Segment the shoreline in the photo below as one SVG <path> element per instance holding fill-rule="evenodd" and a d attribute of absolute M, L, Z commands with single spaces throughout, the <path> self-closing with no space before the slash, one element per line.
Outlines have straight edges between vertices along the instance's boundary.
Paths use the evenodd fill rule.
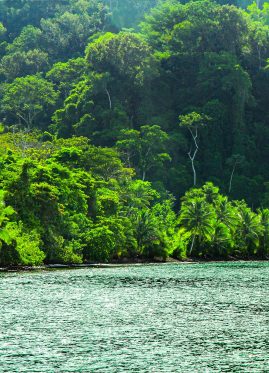
<path fill-rule="evenodd" d="M 16 266 L 0 267 L 0 273 L 21 272 L 28 272 L 58 270 L 70 270 L 74 269 L 97 268 L 115 268 L 119 267 L 140 266 L 166 265 L 185 264 L 194 264 L 217 263 L 244 262 L 268 262 L 269 260 L 267 259 L 250 258 L 248 259 L 232 258 L 224 260 L 222 259 L 212 259 L 208 260 L 202 259 L 193 259 L 179 260 L 170 258 L 169 260 L 165 261 L 159 261 L 155 260 L 149 261 L 118 261 L 107 263 L 96 263 L 74 264 L 47 264 L 39 266 Z"/>
<path fill-rule="evenodd" d="M 96 268 L 111 268 L 133 266 L 158 265 L 159 264 L 170 264 L 189 263 L 187 264 L 195 263 L 191 260 L 176 260 L 172 260 L 164 261 L 141 261 L 114 261 L 107 263 L 98 262 L 94 263 L 76 264 L 46 264 L 38 266 L 14 266 L 0 267 L 0 272 L 15 272 L 34 271 L 38 271 L 61 270 L 73 269 Z"/>

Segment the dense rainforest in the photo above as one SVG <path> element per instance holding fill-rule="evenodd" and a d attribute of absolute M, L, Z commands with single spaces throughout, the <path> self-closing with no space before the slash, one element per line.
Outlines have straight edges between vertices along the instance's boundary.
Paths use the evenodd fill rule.
<path fill-rule="evenodd" d="M 269 3 L 262 1 L 243 1 L 111 0 L 1 0 L 0 5 L 0 265 L 38 265 L 42 263 L 79 263 L 143 258 L 147 259 L 172 257 L 182 259 L 190 257 L 211 259 L 244 258 L 268 258 L 269 251 Z"/>

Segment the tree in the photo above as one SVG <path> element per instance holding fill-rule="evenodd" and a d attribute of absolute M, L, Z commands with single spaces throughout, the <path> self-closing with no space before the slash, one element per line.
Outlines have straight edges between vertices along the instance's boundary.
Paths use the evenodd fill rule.
<path fill-rule="evenodd" d="M 210 250 L 209 250 L 212 257 L 214 258 L 218 257 L 223 258 L 227 258 L 231 251 L 234 243 L 232 237 L 231 232 L 227 225 L 217 221 L 215 225 L 214 226 L 214 231 L 211 237 L 211 239 L 209 243 Z"/>
<path fill-rule="evenodd" d="M 236 154 L 234 155 L 228 159 L 226 163 L 231 166 L 232 166 L 232 169 L 230 177 L 229 184 L 228 192 L 230 195 L 232 188 L 232 184 L 235 171 L 237 167 L 245 161 L 245 157 L 240 155 L 241 154 Z"/>
<path fill-rule="evenodd" d="M 112 231 L 106 226 L 98 226 L 89 231 L 87 237 L 87 247 L 84 251 L 84 256 L 87 260 L 95 262 L 106 262 L 110 260 L 115 252 L 115 246 L 116 244 L 114 235 Z"/>
<path fill-rule="evenodd" d="M 108 72 L 115 77 L 120 77 L 123 79 L 128 79 L 129 82 L 138 86 L 144 84 L 142 83 L 156 74 L 156 60 L 152 54 L 150 47 L 140 35 L 128 32 L 120 32 L 119 34 L 107 33 L 101 36 L 88 45 L 86 49 L 86 59 L 92 68 L 101 73 Z"/>
<path fill-rule="evenodd" d="M 17 78 L 11 84 L 6 84 L 1 102 L 2 115 L 5 115 L 15 117 L 21 125 L 31 129 L 39 124 L 38 120 L 41 113 L 47 110 L 48 112 L 55 105 L 58 95 L 53 88 L 53 84 L 47 81 L 38 75 L 29 76 Z M 8 121 L 11 122 L 11 117 Z"/>
<path fill-rule="evenodd" d="M 31 50 L 38 49 L 40 48 L 42 35 L 42 31 L 38 28 L 31 25 L 26 25 L 21 31 L 20 35 L 13 40 L 12 43 L 8 44 L 6 48 L 7 52 L 8 55 L 13 54 L 17 52 L 27 52 Z"/>
<path fill-rule="evenodd" d="M 6 193 L 2 189 L 0 192 L 0 265 L 38 265 L 42 263 L 45 256 L 39 247 L 40 239 L 38 235 L 35 231 L 30 232 L 26 232 L 21 222 L 17 223 L 12 219 L 16 214 L 15 210 L 10 206 L 6 206 L 4 199 Z"/>
<path fill-rule="evenodd" d="M 146 37 L 156 49 L 178 55 L 189 54 L 197 56 L 206 52 L 218 52 L 222 50 L 236 54 L 240 54 L 245 43 L 248 26 L 246 18 L 243 11 L 233 6 L 226 5 L 222 6 L 215 2 L 199 0 L 201 1 L 188 1 L 184 4 L 174 1 L 166 1 L 162 2 L 145 17 L 145 22 L 142 23 L 142 30 Z"/>
<path fill-rule="evenodd" d="M 130 167 L 134 167 L 144 182 L 149 171 L 154 168 L 158 167 L 162 167 L 165 162 L 172 160 L 166 151 L 166 147 L 165 145 L 168 139 L 168 134 L 162 131 L 160 126 L 155 125 L 151 126 L 147 125 L 145 126 L 141 126 L 140 131 L 134 130 L 122 130 L 120 139 L 117 141 L 116 145 L 122 154 L 129 168 Z"/>
<path fill-rule="evenodd" d="M 233 232 L 235 231 L 236 227 L 237 218 L 236 217 L 236 209 L 228 199 L 227 197 L 219 196 L 218 200 L 214 203 L 215 208 L 216 210 L 217 218 L 217 222 L 218 222 L 225 225 Z"/>
<path fill-rule="evenodd" d="M 6 206 L 4 200 L 4 191 L 2 190 L 0 190 L 0 243 L 1 241 L 3 242 L 7 244 L 8 244 L 11 242 L 11 238 L 9 233 L 7 229 L 6 228 L 6 224 L 9 220 L 9 217 L 13 215 L 15 213 L 14 209 L 10 206 Z"/>
<path fill-rule="evenodd" d="M 0 4 L 0 21 L 3 22 L 8 30 L 9 38 L 13 38 L 17 36 L 25 26 L 30 25 L 39 26 L 41 18 L 48 18 L 52 17 L 56 14 L 63 12 L 63 8 L 69 5 L 69 0 L 62 0 L 46 1 L 38 2 L 31 0 L 3 0 Z"/>
<path fill-rule="evenodd" d="M 17 77 L 24 76 L 41 72 L 46 70 L 48 66 L 48 55 L 47 53 L 37 49 L 26 51 L 17 51 L 11 54 L 8 54 L 3 57 L 1 61 L 1 67 L 0 71 L 5 77 L 7 81 L 11 81 Z"/>
<path fill-rule="evenodd" d="M 122 209 L 126 216 L 137 215 L 139 211 L 148 209 L 150 206 L 158 201 L 160 197 L 159 193 L 152 187 L 151 183 L 147 181 L 137 180 L 128 180 L 124 188 L 121 193 Z"/>
<path fill-rule="evenodd" d="M 196 112 L 193 112 L 188 114 L 179 116 L 180 124 L 180 126 L 186 128 L 189 132 L 191 135 L 192 140 L 193 144 L 192 144 L 188 153 L 189 158 L 191 162 L 193 173 L 193 185 L 196 186 L 197 178 L 196 170 L 195 165 L 195 160 L 199 149 L 198 142 L 199 139 L 198 134 L 198 129 L 204 125 L 205 125 L 205 122 L 209 120 L 209 118 L 203 115 Z"/>
<path fill-rule="evenodd" d="M 106 74 L 106 84 L 104 88 L 109 106 L 108 119 L 110 124 L 112 120 L 113 110 L 117 113 L 123 113 L 122 118 L 115 118 L 114 122 L 119 128 L 119 120 L 123 121 L 127 117 L 127 123 L 120 128 L 130 127 L 134 128 L 139 125 L 139 107 L 143 105 L 146 94 L 145 89 L 150 90 L 151 83 L 158 76 L 159 70 L 159 64 L 153 53 L 151 48 L 141 35 L 130 32 L 122 32 L 115 34 L 109 32 L 98 37 L 91 42 L 86 49 L 86 58 L 90 68 L 102 74 Z"/>
<path fill-rule="evenodd" d="M 137 215 L 134 221 L 135 229 L 135 237 L 137 241 L 138 249 L 138 253 L 141 255 L 146 254 L 147 257 L 154 257 L 154 245 L 159 243 L 160 237 L 160 233 L 157 222 L 153 215 L 151 214 L 149 210 L 141 210 Z"/>
<path fill-rule="evenodd" d="M 203 245 L 206 241 L 210 241 L 211 237 L 214 232 L 214 225 L 216 218 L 213 210 L 211 206 L 202 198 L 197 198 L 193 199 L 184 201 L 181 207 L 179 219 L 179 223 L 191 234 L 191 245 L 188 254 L 191 255 L 197 242 L 198 245 L 198 250 L 201 250 L 201 246 L 200 248 L 199 245 Z"/>
<path fill-rule="evenodd" d="M 258 211 L 260 222 L 262 229 L 259 236 L 259 245 L 257 253 L 258 253 L 259 257 L 263 258 L 268 259 L 269 249 L 269 210 L 267 209 L 259 209 Z"/>
<path fill-rule="evenodd" d="M 37 232 L 33 230 L 31 231 L 26 230 L 22 223 L 13 222 L 9 222 L 6 227 L 11 241 L 8 244 L 4 242 L 0 250 L 0 261 L 1 265 L 8 266 L 16 265 L 33 266 L 37 266 L 43 263 L 45 256 L 44 252 L 40 248 L 40 237 Z"/>
<path fill-rule="evenodd" d="M 107 74 L 103 74 L 92 72 L 77 82 L 64 102 L 63 108 L 57 109 L 53 116 L 53 123 L 52 128 L 59 136 L 68 137 L 73 134 L 90 138 L 95 141 L 98 145 L 108 145 L 113 140 L 120 130 L 126 125 L 126 121 L 121 112 L 119 112 L 119 108 L 114 105 L 112 107 L 111 103 L 108 99 L 106 90 L 108 77 Z"/>
<path fill-rule="evenodd" d="M 89 5 L 88 9 L 72 9 L 63 12 L 56 17 L 48 19 L 41 19 L 40 26 L 43 35 L 42 36 L 44 49 L 48 51 L 51 56 L 55 60 L 63 59 L 80 56 L 84 51 L 89 37 L 103 29 L 103 25 L 106 14 L 104 7 L 97 1 L 92 1 L 88 3 Z M 84 3 L 87 7 L 86 1 Z M 83 2 L 79 2 L 81 3 L 83 6 Z"/>
<path fill-rule="evenodd" d="M 57 90 L 60 91 L 62 98 L 65 99 L 67 98 L 70 92 L 75 86 L 82 78 L 85 72 L 86 68 L 86 62 L 84 58 L 80 57 L 75 59 L 71 59 L 66 62 L 58 62 L 54 64 L 50 70 L 46 73 L 46 78 L 57 86 Z"/>
<path fill-rule="evenodd" d="M 236 204 L 237 210 L 237 222 L 235 235 L 236 245 L 240 254 L 244 256 L 249 257 L 255 255 L 257 251 L 259 244 L 259 237 L 263 230 L 263 226 L 260 224 L 260 220 L 258 215 L 251 211 L 244 202 L 240 202 Z"/>

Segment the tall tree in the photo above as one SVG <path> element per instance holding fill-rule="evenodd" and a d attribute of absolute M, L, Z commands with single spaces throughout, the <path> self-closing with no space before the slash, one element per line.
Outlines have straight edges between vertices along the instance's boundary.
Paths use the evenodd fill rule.
<path fill-rule="evenodd" d="M 58 95 L 53 88 L 53 84 L 47 81 L 38 75 L 28 76 L 20 78 L 16 78 L 11 84 L 5 84 L 3 96 L 1 100 L 1 109 L 2 113 L 10 124 L 14 124 L 15 118 L 19 121 L 15 124 L 19 124 L 30 129 L 39 125 L 40 114 L 45 111 L 49 112 L 50 109 L 55 105 Z"/>
<path fill-rule="evenodd" d="M 169 136 L 163 131 L 161 130 L 160 126 L 155 125 L 151 126 L 147 125 L 145 126 L 141 126 L 140 131 L 136 130 L 121 130 L 121 139 L 117 141 L 116 146 L 121 152 L 124 159 L 129 167 L 134 167 L 144 182 L 148 174 L 153 168 L 162 167 L 165 162 L 171 160 L 170 156 L 166 151 L 166 144 Z"/>
<path fill-rule="evenodd" d="M 213 210 L 211 206 L 205 202 L 204 198 L 194 198 L 196 199 L 186 200 L 182 203 L 179 220 L 180 224 L 190 233 L 191 237 L 191 244 L 187 255 L 191 255 L 196 245 L 198 251 L 202 249 L 201 245 L 210 240 L 214 232 L 215 215 Z M 197 254 L 197 250 L 195 253 Z"/>
<path fill-rule="evenodd" d="M 197 180 L 197 175 L 195 165 L 195 161 L 199 148 L 199 134 L 198 130 L 203 126 L 204 126 L 206 122 L 209 118 L 203 115 L 196 112 L 193 112 L 188 114 L 179 116 L 180 124 L 180 126 L 186 128 L 189 132 L 191 136 L 192 146 L 191 144 L 190 149 L 188 153 L 188 156 L 191 162 L 193 174 L 193 185 L 196 186 Z"/>

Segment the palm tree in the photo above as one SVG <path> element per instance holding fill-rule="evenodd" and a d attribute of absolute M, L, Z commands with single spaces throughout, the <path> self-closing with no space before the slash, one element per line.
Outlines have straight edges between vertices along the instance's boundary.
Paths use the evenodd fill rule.
<path fill-rule="evenodd" d="M 208 240 L 209 241 L 214 231 L 214 227 L 215 217 L 214 211 L 210 205 L 206 203 L 203 198 L 196 198 L 189 201 L 185 201 L 182 205 L 180 213 L 179 222 L 185 229 L 191 233 L 192 240 L 191 241 L 191 246 L 189 252 L 190 256 L 195 245 L 195 240 L 200 245 L 204 242 Z"/>
<path fill-rule="evenodd" d="M 220 197 L 219 190 L 219 188 L 215 186 L 212 182 L 206 182 L 201 189 L 205 199 L 207 203 L 214 204 L 217 202 Z"/>
<path fill-rule="evenodd" d="M 233 241 L 231 236 L 231 232 L 227 225 L 221 222 L 217 221 L 216 220 L 216 224 L 214 228 L 214 232 L 211 238 L 210 245 L 212 256 L 214 257 L 218 256 L 219 257 L 227 257 L 233 245 Z"/>
<path fill-rule="evenodd" d="M 258 211 L 260 220 L 261 227 L 263 228 L 259 238 L 259 246 L 258 253 L 261 258 L 266 258 L 269 252 L 269 209 L 262 209 Z"/>
<path fill-rule="evenodd" d="M 263 230 L 263 228 L 260 222 L 260 217 L 249 209 L 244 202 L 242 202 L 237 204 L 237 218 L 236 235 L 235 233 L 237 247 L 242 253 L 246 252 L 248 256 L 251 254 L 255 254 L 259 245 L 259 238 Z"/>
<path fill-rule="evenodd" d="M 236 223 L 236 220 L 235 209 L 231 203 L 229 202 L 227 197 L 220 196 L 215 204 L 216 211 L 217 217 L 217 221 L 226 225 L 229 229 L 233 231 L 235 227 Z"/>
<path fill-rule="evenodd" d="M 158 230 L 158 226 L 156 221 L 152 215 L 149 210 L 143 210 L 137 214 L 135 222 L 135 237 L 137 241 L 138 252 L 143 255 L 146 249 L 147 251 L 157 243 L 160 237 L 160 233 Z"/>

